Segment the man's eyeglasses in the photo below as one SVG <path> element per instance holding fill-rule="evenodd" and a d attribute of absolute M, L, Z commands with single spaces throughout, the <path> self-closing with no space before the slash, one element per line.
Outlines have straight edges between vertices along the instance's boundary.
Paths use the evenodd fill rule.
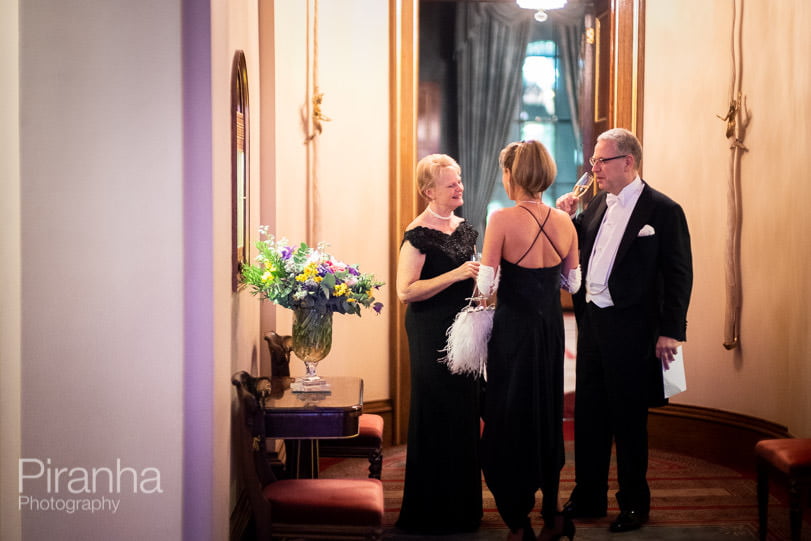
<path fill-rule="evenodd" d="M 605 158 L 589 158 L 589 162 L 593 168 L 598 162 L 602 167 L 606 162 L 617 159 L 626 157 L 629 155 L 619 155 L 611 157 Z"/>

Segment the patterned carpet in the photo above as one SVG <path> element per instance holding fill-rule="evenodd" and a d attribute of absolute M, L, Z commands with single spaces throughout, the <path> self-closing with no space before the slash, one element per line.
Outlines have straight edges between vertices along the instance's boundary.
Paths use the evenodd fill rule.
<path fill-rule="evenodd" d="M 608 517 L 600 520 L 578 521 L 576 539 L 584 541 L 754 541 L 758 539 L 758 526 L 755 479 L 752 472 L 742 472 L 688 456 L 652 449 L 649 458 L 649 481 L 652 493 L 651 521 L 641 530 L 620 534 L 611 534 L 607 527 L 618 513 L 615 500 L 611 497 Z M 496 510 L 492 496 L 483 481 L 484 517 L 480 530 L 474 534 L 435 537 L 406 535 L 392 527 L 398 516 L 402 493 L 405 459 L 405 445 L 384 449 L 383 479 L 385 494 L 387 540 L 398 541 L 436 539 L 440 541 L 503 541 L 506 536 L 506 530 Z M 573 412 L 573 392 L 575 388 L 576 324 L 572 312 L 566 312 L 564 318 L 566 345 L 564 363 L 565 419 L 571 419 Z M 770 496 L 768 541 L 786 541 L 790 539 L 788 525 L 788 508 L 784 494 L 780 497 Z M 322 459 L 321 477 L 366 477 L 368 462 L 362 459 Z M 564 423 L 567 451 L 566 465 L 562 471 L 561 498 L 564 502 L 574 486 L 573 450 L 571 421 Z M 810 511 L 806 511 L 802 541 L 811 541 Z M 536 534 L 542 526 L 537 506 L 532 520 Z M 616 493 L 615 465 L 612 463 L 610 495 Z"/>
<path fill-rule="evenodd" d="M 608 518 L 577 522 L 577 539 L 636 541 L 659 540 L 736 541 L 757 540 L 756 484 L 753 476 L 691 457 L 654 449 L 650 453 L 649 478 L 652 494 L 651 522 L 639 531 L 620 534 L 608 533 L 608 525 L 618 512 L 615 501 L 611 498 Z M 432 539 L 425 536 L 410 536 L 398 532 L 393 526 L 398 515 L 402 491 L 405 460 L 405 445 L 384 449 L 383 479 L 385 494 L 387 539 L 401 540 Z M 473 535 L 436 537 L 445 541 L 503 540 L 507 533 L 496 510 L 492 496 L 483 481 L 484 517 L 480 531 Z M 321 477 L 364 477 L 368 463 L 361 459 L 322 459 Z M 785 502 L 771 495 L 768 541 L 788 541 L 788 510 Z M 574 486 L 573 446 L 570 440 L 567 444 L 567 463 L 562 472 L 561 497 L 564 501 Z M 811 540 L 811 524 L 804 522 L 803 540 Z M 532 524 L 538 533 L 541 523 L 536 507 Z M 614 464 L 610 494 L 616 492 Z"/>

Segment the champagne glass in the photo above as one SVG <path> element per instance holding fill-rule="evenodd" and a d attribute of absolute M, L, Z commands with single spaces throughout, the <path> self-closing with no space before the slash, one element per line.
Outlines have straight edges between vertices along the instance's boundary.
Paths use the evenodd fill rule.
<path fill-rule="evenodd" d="M 572 192 L 575 198 L 579 199 L 588 192 L 593 182 L 594 177 L 592 172 L 585 172 L 579 179 L 572 189 Z"/>
<path fill-rule="evenodd" d="M 481 293 L 478 288 L 478 285 L 474 285 L 474 289 L 473 296 L 468 299 L 480 303 L 486 299 Z M 473 249 L 473 253 L 470 258 L 470 261 L 477 262 L 481 262 L 481 254 L 478 250 L 476 245 L 474 243 Z M 475 284 L 475 278 L 474 281 Z"/>

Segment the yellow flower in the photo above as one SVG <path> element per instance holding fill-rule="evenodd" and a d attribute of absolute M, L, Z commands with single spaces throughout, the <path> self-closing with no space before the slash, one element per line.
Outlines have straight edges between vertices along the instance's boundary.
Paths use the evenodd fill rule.
<path fill-rule="evenodd" d="M 349 289 L 347 285 L 343 283 L 336 285 L 334 292 L 334 296 L 342 296 L 347 294 Z"/>
<path fill-rule="evenodd" d="M 322 277 L 318 276 L 317 267 L 315 263 L 310 263 L 303 269 L 302 273 L 296 276 L 295 279 L 300 282 L 308 281 L 308 279 L 312 279 L 317 283 L 322 281 Z"/>

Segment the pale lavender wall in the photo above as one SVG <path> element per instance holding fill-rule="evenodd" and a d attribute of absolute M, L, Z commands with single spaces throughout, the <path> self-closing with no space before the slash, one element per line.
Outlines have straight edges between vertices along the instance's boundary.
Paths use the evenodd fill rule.
<path fill-rule="evenodd" d="M 12 540 L 20 538 L 20 518 L 17 509 L 18 486 L 15 473 L 20 452 L 20 386 L 21 350 L 20 337 L 21 328 L 20 185 L 19 154 L 20 147 L 19 120 L 19 5 L 15 2 L 2 2 L 0 6 L 0 73 L 4 73 L 0 80 L 0 148 L 0 285 L 0 385 L 0 484 L 0 538 Z"/>
<path fill-rule="evenodd" d="M 42 479 L 26 481 L 24 495 L 48 501 L 106 498 L 119 501 L 117 512 L 22 510 L 22 539 L 181 539 L 184 384 L 184 283 L 203 269 L 188 269 L 184 262 L 183 73 L 181 67 L 181 1 L 152 0 L 134 5 L 122 0 L 100 3 L 28 0 L 20 3 L 21 227 L 22 310 L 21 325 L 21 457 L 48 462 L 54 467 L 82 469 L 128 467 L 137 470 L 139 482 L 160 472 L 160 494 L 155 482 L 134 494 L 128 475 L 120 492 L 101 487 L 74 494 L 80 484 L 48 488 Z"/>
<path fill-rule="evenodd" d="M 258 4 L 254 1 L 166 2 L 83 4 L 31 0 L 10 20 L 8 37 L 20 29 L 20 76 L 2 88 L 4 98 L 19 88 L 20 130 L 12 129 L 4 152 L 10 172 L 19 157 L 20 171 L 3 190 L 4 201 L 19 213 L 3 214 L 4 230 L 17 242 L 4 249 L 3 277 L 23 274 L 17 302 L 14 287 L 5 289 L 10 318 L 3 317 L 4 359 L 3 429 L 10 428 L 2 450 L 3 502 L 17 501 L 17 457 L 30 458 L 31 469 L 41 463 L 80 471 L 121 466 L 151 478 L 147 492 L 112 494 L 90 487 L 83 499 L 106 496 L 119 506 L 115 512 L 59 512 L 3 510 L 3 539 L 42 539 L 57 531 L 62 539 L 222 539 L 227 537 L 231 499 L 230 426 L 231 371 L 257 363 L 259 339 L 259 305 L 246 293 L 231 292 L 230 83 L 231 61 L 236 48 L 247 53 L 253 99 L 258 99 Z M 60 495 L 35 479 L 25 482 L 24 495 L 77 501 L 76 494 L 65 495 L 65 472 Z M 251 135 L 258 150 L 260 106 L 256 100 Z M 252 223 L 257 223 L 259 182 L 253 186 Z M 250 161 L 258 181 L 259 152 Z M 13 138 L 19 138 L 22 150 L 16 153 Z"/>
<path fill-rule="evenodd" d="M 214 263 L 212 162 L 205 158 L 212 155 L 212 63 L 208 52 L 211 46 L 211 14 L 209 2 L 183 2 L 182 23 L 184 28 L 182 45 L 183 109 L 182 123 L 185 136 L 183 140 L 183 230 L 185 240 L 182 245 L 184 274 L 183 291 L 184 298 L 183 365 L 181 390 L 183 403 L 182 539 L 189 541 L 214 539 L 212 521 L 215 511 L 212 495 L 214 487 L 214 440 L 215 434 L 213 413 L 214 379 L 214 288 L 212 267 Z"/>

